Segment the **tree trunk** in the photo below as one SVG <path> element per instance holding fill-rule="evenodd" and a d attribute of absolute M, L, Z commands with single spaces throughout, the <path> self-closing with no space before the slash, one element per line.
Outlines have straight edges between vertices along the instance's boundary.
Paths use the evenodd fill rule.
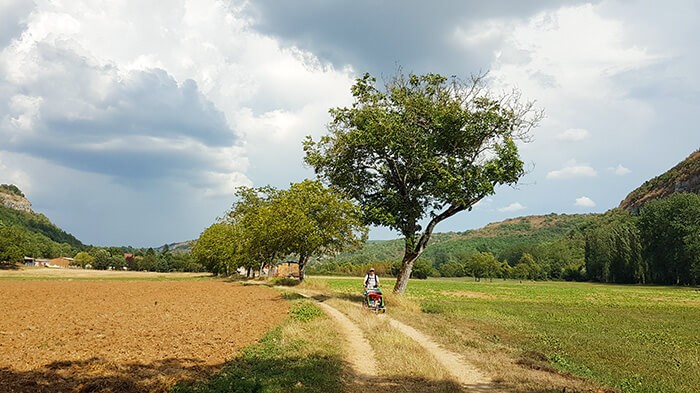
<path fill-rule="evenodd" d="M 276 274 L 276 264 L 273 262 L 275 261 L 270 261 L 270 263 L 268 265 L 268 272 L 267 277 L 270 278 L 274 277 Z"/>
<path fill-rule="evenodd" d="M 394 293 L 403 294 L 405 291 L 409 279 L 411 274 L 413 265 L 420 255 L 421 254 L 406 253 L 403 258 L 401 268 L 397 276 L 397 280 L 393 290 Z"/>
<path fill-rule="evenodd" d="M 298 262 L 299 264 L 299 280 L 301 284 L 304 280 L 305 272 L 305 268 L 307 263 L 310 258 L 309 256 L 302 255 L 301 254 Z"/>
<path fill-rule="evenodd" d="M 472 205 L 481 198 L 472 201 L 467 205 L 457 204 L 453 204 L 440 214 L 436 216 L 430 221 L 421 235 L 416 244 L 411 229 L 404 232 L 405 246 L 405 251 L 401 267 L 393 292 L 397 294 L 404 294 L 413 266 L 414 262 L 418 259 L 425 249 L 435 227 L 441 221 L 448 218 Z M 416 228 L 415 222 L 411 227 Z"/>

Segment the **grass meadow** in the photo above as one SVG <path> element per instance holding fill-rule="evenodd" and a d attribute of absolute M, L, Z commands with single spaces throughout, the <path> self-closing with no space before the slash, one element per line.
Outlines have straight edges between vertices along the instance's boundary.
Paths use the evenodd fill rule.
<path fill-rule="evenodd" d="M 499 353 L 507 352 L 518 364 L 540 369 L 551 368 L 560 373 L 573 375 L 623 392 L 696 392 L 700 382 L 700 289 L 687 287 L 631 286 L 585 283 L 551 282 L 485 281 L 475 282 L 471 279 L 431 279 L 410 281 L 406 298 L 415 305 L 409 308 L 404 304 L 392 307 L 391 295 L 387 304 L 389 314 L 433 334 L 443 345 L 457 351 L 482 353 L 482 358 L 471 359 L 508 384 L 518 386 L 517 381 L 508 381 L 509 370 L 500 370 L 492 363 Z M 359 278 L 354 279 L 317 277 L 319 281 L 341 296 L 355 296 L 361 283 Z M 387 293 L 394 283 L 384 280 Z"/>

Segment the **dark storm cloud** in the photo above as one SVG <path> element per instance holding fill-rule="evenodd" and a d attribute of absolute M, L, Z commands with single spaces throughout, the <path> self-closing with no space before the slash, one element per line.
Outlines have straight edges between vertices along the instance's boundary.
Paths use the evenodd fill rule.
<path fill-rule="evenodd" d="M 199 90 L 195 81 L 187 80 L 179 84 L 167 71 L 159 69 L 120 72 L 116 67 L 109 65 L 98 65 L 68 49 L 40 43 L 29 53 L 41 75 L 14 89 L 5 100 L 33 103 L 20 106 L 6 116 L 0 130 L 10 142 L 3 144 L 2 149 L 26 154 L 77 170 L 113 176 L 120 182 L 155 179 L 172 176 L 182 176 L 185 182 L 189 178 L 198 178 L 202 172 L 230 173 L 232 169 L 219 161 L 220 155 L 236 143 L 236 137 L 228 125 L 224 116 Z M 18 119 L 31 118 L 31 129 L 23 128 Z"/>
<path fill-rule="evenodd" d="M 274 36 L 288 45 L 294 45 L 312 52 L 320 58 L 337 66 L 351 65 L 359 72 L 369 71 L 374 74 L 392 74 L 398 64 L 410 71 L 419 72 L 435 71 L 445 73 L 471 73 L 488 68 L 493 58 L 491 51 L 481 48 L 470 50 L 456 47 L 453 37 L 456 28 L 468 29 L 478 22 L 491 18 L 507 19 L 512 18 L 521 19 L 546 9 L 575 4 L 580 2 L 555 0 L 486 2 L 473 0 L 464 1 L 454 0 L 433 2 L 415 1 L 394 2 L 365 0 L 349 2 L 308 0 L 304 1 L 284 2 L 264 0 L 254 2 L 249 10 L 254 20 L 254 27 L 263 33 Z"/>

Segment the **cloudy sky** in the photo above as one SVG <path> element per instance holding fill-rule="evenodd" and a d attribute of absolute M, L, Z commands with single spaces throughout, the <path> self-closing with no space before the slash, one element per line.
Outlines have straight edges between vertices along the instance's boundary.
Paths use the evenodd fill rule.
<path fill-rule="evenodd" d="M 696 47 L 700 29 L 700 4 L 695 1 L 474 1 L 248 1 L 181 0 L 161 1 L 0 0 L 0 183 L 18 184 L 39 211 L 87 244 L 153 246 L 195 238 L 231 205 L 235 186 L 272 184 L 281 187 L 314 175 L 303 164 L 301 142 L 305 135 L 321 136 L 329 119 L 328 108 L 350 104 L 350 88 L 355 78 L 367 71 L 380 78 L 392 76 L 398 65 L 413 73 L 435 72 L 464 77 L 487 70 L 494 90 L 517 88 L 548 115 L 520 151 L 530 171 L 516 188 L 504 187 L 473 210 L 440 224 L 438 231 L 462 231 L 511 217 L 531 214 L 605 212 L 645 180 L 668 169 L 700 147 L 700 131 L 696 122 L 700 107 L 700 55 Z M 394 238 L 390 231 L 373 229 L 372 238 Z"/>

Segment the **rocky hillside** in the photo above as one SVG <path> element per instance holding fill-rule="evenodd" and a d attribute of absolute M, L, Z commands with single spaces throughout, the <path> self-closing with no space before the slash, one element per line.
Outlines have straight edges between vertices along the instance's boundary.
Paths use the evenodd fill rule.
<path fill-rule="evenodd" d="M 46 244 L 53 242 L 59 244 L 65 243 L 77 249 L 85 248 L 83 243 L 72 235 L 66 232 L 51 222 L 46 216 L 32 211 L 31 204 L 17 187 L 13 185 L 2 184 L 0 187 L 0 227 L 13 227 L 18 228 L 24 233 L 34 236 L 38 236 L 42 239 L 37 240 L 37 244 L 42 242 L 42 247 L 46 248 Z"/>
<path fill-rule="evenodd" d="M 671 194 L 679 192 L 687 192 L 700 194 L 700 150 L 697 150 L 683 161 L 665 173 L 646 182 L 641 186 L 632 192 L 620 203 L 619 207 L 637 214 L 641 207 L 646 203 L 651 200 L 663 198 Z"/>
<path fill-rule="evenodd" d="M 31 212 L 31 203 L 27 200 L 22 192 L 16 186 L 12 185 L 4 184 L 0 184 L 0 205 L 8 207 L 17 210 L 27 212 Z"/>

